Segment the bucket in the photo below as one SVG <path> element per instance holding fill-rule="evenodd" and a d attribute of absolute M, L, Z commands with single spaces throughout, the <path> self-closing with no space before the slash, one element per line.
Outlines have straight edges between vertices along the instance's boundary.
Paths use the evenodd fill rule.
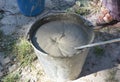
<path fill-rule="evenodd" d="M 30 29 L 28 33 L 28 39 L 31 43 L 38 58 L 43 67 L 44 71 L 45 71 L 46 75 L 57 82 L 67 82 L 67 81 L 76 79 L 79 75 L 81 71 L 85 61 L 87 55 L 89 50 L 89 48 L 87 48 L 80 50 L 75 50 L 74 47 L 76 46 L 88 44 L 92 42 L 94 38 L 94 33 L 92 29 L 93 28 L 87 27 L 89 26 L 85 24 L 85 20 L 80 16 L 76 14 L 63 12 L 64 13 L 52 13 L 48 15 L 42 17 L 33 24 Z M 49 39 L 45 37 L 50 35 L 52 35 L 52 37 L 59 37 L 59 39 L 54 39 L 57 41 L 54 43 L 50 46 L 49 41 Z M 63 26 L 65 30 L 64 35 L 59 36 L 58 34 L 64 33 L 63 32 L 62 30 L 58 28 L 61 23 L 63 23 Z M 58 50 L 53 47 L 57 45 L 59 44 L 60 50 L 61 48 L 62 56 L 61 53 L 53 54 Z M 41 44 L 44 42 L 46 43 L 43 45 L 49 46 L 44 49 Z M 37 37 L 37 32 L 38 34 L 40 29 L 40 33 L 42 33 L 44 34 L 42 35 L 39 34 Z M 76 35 L 77 31 L 79 33 L 78 29 L 79 30 L 81 35 Z M 47 31 L 48 31 L 47 33 L 44 31 L 43 30 L 44 26 Z M 51 28 L 56 27 L 58 29 L 56 30 Z M 58 24 L 54 23 L 58 20 Z M 49 25 L 49 24 L 53 23 L 53 26 Z M 83 36 L 79 38 L 81 39 L 76 39 L 80 37 L 79 36 Z M 37 41 L 41 40 L 41 42 L 40 43 Z M 67 23 L 70 26 L 66 26 Z M 48 25 L 48 27 L 47 27 L 43 25 Z M 79 45 L 75 43 L 80 43 Z M 52 52 L 50 51 L 48 50 L 52 50 Z M 75 32 L 71 32 L 74 31 L 75 29 Z M 61 25 L 60 28 L 62 28 Z M 47 52 L 46 50 L 47 48 Z M 62 51 L 63 49 L 63 53 Z M 59 26 L 56 26 L 57 25 Z M 74 37 L 71 37 L 72 36 Z M 51 40 L 50 41 L 51 43 Z"/>
<path fill-rule="evenodd" d="M 18 5 L 20 10 L 23 15 L 28 16 L 35 16 L 41 13 L 44 9 L 45 0 L 17 0 Z"/>

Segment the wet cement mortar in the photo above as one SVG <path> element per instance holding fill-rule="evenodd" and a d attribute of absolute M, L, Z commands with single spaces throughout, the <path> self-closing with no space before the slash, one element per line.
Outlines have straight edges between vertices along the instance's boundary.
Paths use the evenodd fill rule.
<path fill-rule="evenodd" d="M 76 80 L 70 82 L 120 82 L 120 43 L 118 42 L 119 43 L 114 43 L 100 46 L 91 48 L 87 57 L 85 64 L 84 64 L 82 72 Z M 2 30 L 6 35 L 15 34 L 22 36 L 26 35 L 27 32 L 30 26 L 38 19 L 45 14 L 50 12 L 52 10 L 56 11 L 57 10 L 66 10 L 68 8 L 72 9 L 73 6 L 73 10 L 70 12 L 74 12 L 74 9 L 80 8 L 79 7 L 83 1 L 79 2 L 76 3 L 76 7 L 73 3 L 76 1 L 72 0 L 66 0 L 66 2 L 68 1 L 69 3 L 65 3 L 64 0 L 60 0 L 56 1 L 52 0 L 46 0 L 46 4 L 44 12 L 38 16 L 34 17 L 27 17 L 21 14 L 19 10 L 17 5 L 16 0 L 0 0 L 0 30 Z M 46 76 L 39 61 L 37 60 L 34 61 L 33 64 L 35 67 L 34 69 L 28 66 L 25 67 L 20 69 L 19 64 L 20 63 L 16 63 L 14 64 L 15 61 L 13 61 L 11 56 L 8 55 L 6 58 L 5 51 L 4 49 L 4 51 L 0 51 L 0 80 L 7 74 L 13 72 L 20 71 L 21 76 L 19 81 L 15 81 L 18 82 L 26 82 L 24 81 L 33 82 L 54 82 Z M 98 42 L 112 39 L 119 38 L 120 36 L 120 24 L 116 25 L 110 26 L 107 26 L 107 27 L 97 31 L 95 33 L 96 36 L 94 42 Z M 93 23 L 94 23 L 95 20 L 97 16 L 96 14 L 92 15 L 91 14 L 89 15 L 84 17 Z"/>

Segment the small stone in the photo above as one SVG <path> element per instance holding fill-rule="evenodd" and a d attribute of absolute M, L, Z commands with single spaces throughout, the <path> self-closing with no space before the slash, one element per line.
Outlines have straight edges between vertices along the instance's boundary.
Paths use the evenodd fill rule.
<path fill-rule="evenodd" d="M 90 64 L 92 65 L 93 68 L 96 64 L 95 62 L 94 62 Z"/>
<path fill-rule="evenodd" d="M 118 64 L 119 63 L 120 65 L 120 58 L 116 58 L 118 59 L 116 60 Z"/>
<path fill-rule="evenodd" d="M 15 57 L 13 61 L 16 62 L 17 60 Z"/>
<path fill-rule="evenodd" d="M 80 6 L 81 5 L 80 1 L 77 1 L 75 2 L 77 6 Z"/>
<path fill-rule="evenodd" d="M 115 77 L 115 78 L 119 80 L 117 81 L 120 81 L 120 70 L 117 70 Z"/>
<path fill-rule="evenodd" d="M 5 35 L 9 35 L 15 32 L 16 30 L 16 26 L 12 25 L 3 25 L 0 29 L 1 30 L 2 30 Z"/>
<path fill-rule="evenodd" d="M 76 0 L 51 0 L 53 4 L 55 7 L 53 9 L 57 10 L 55 9 L 59 10 L 63 10 L 68 8 L 74 5 L 75 2 L 72 2 Z"/>
<path fill-rule="evenodd" d="M 5 5 L 5 0 L 0 0 L 0 9 L 2 9 Z"/>
<path fill-rule="evenodd" d="M 74 0 L 65 0 L 65 1 L 74 3 L 76 1 Z"/>
<path fill-rule="evenodd" d="M 10 58 L 8 57 L 6 58 L 2 61 L 2 65 L 5 65 L 9 63 L 10 62 Z"/>
<path fill-rule="evenodd" d="M 0 19 L 2 19 L 4 17 L 3 14 L 0 13 Z"/>
<path fill-rule="evenodd" d="M 50 8 L 50 9 L 54 7 L 53 2 L 52 4 L 51 0 L 45 0 L 45 7 Z"/>
<path fill-rule="evenodd" d="M 0 62 L 1 64 L 4 58 L 4 53 L 2 52 L 0 52 Z"/>
<path fill-rule="evenodd" d="M 2 24 L 11 25 L 15 25 L 17 23 L 16 20 L 15 16 L 9 15 L 10 16 L 5 16 L 1 21 Z"/>
<path fill-rule="evenodd" d="M 120 70 L 120 64 L 118 64 L 116 65 L 118 70 Z"/>
<path fill-rule="evenodd" d="M 5 4 L 4 8 L 5 10 L 10 12 L 10 14 L 20 13 L 19 12 L 19 8 L 17 4 L 17 0 L 5 0 Z"/>
<path fill-rule="evenodd" d="M 17 26 L 18 26 L 22 27 L 23 26 L 27 28 L 28 28 L 28 27 L 32 22 L 36 20 L 35 17 L 29 18 L 31 17 L 27 17 L 21 14 L 17 14 L 19 15 L 16 15 Z"/>
<path fill-rule="evenodd" d="M 96 77 L 97 75 L 97 73 L 92 74 Z"/>
<path fill-rule="evenodd" d="M 69 5 L 73 5 L 74 4 L 76 0 L 65 0 Z"/>
<path fill-rule="evenodd" d="M 36 80 L 32 79 L 31 78 L 30 82 L 36 82 Z"/>
<path fill-rule="evenodd" d="M 9 72 L 13 72 L 15 69 L 16 71 L 17 65 L 15 64 L 9 67 Z"/>
<path fill-rule="evenodd" d="M 0 77 L 4 76 L 3 75 L 3 72 L 0 71 Z"/>
<path fill-rule="evenodd" d="M 4 70 L 3 69 L 3 68 L 0 64 L 0 71 Z"/>

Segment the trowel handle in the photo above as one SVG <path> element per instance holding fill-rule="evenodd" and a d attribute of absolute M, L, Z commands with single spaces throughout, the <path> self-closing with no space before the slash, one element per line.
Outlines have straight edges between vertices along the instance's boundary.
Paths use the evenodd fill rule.
<path fill-rule="evenodd" d="M 80 49 L 92 47 L 96 46 L 103 45 L 111 43 L 118 42 L 120 41 L 120 38 L 116 39 L 115 39 L 107 41 L 95 43 L 90 44 L 81 46 L 79 47 L 77 47 L 73 48 L 79 50 Z"/>

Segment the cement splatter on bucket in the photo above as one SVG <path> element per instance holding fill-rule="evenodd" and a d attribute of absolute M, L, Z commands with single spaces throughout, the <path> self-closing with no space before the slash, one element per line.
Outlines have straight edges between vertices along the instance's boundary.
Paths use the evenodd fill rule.
<path fill-rule="evenodd" d="M 76 79 L 79 75 L 81 71 L 85 60 L 89 50 L 90 49 L 86 48 L 82 50 L 75 50 L 74 47 L 80 46 L 91 43 L 92 42 L 94 37 L 94 33 L 92 29 L 86 25 L 84 19 L 81 17 L 75 14 L 65 13 L 53 13 L 43 17 L 34 23 L 30 29 L 29 34 L 29 38 L 35 51 L 37 56 L 41 63 L 46 74 L 51 78 L 57 81 L 58 82 L 67 82 L 65 81 Z"/>

